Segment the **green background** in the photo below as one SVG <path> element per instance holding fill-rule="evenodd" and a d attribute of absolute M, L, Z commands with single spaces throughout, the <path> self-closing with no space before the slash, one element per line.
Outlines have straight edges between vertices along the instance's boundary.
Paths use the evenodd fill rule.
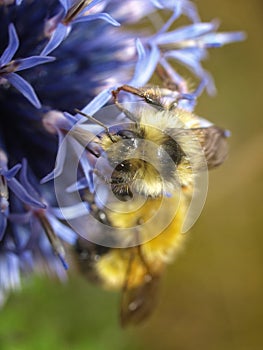
<path fill-rule="evenodd" d="M 263 285 L 262 268 L 263 264 L 262 245 L 263 241 L 262 228 L 263 215 L 262 210 L 263 168 L 262 156 L 263 136 L 263 91 L 262 87 L 263 71 L 263 0 L 235 0 L 199 0 L 197 3 L 202 20 L 207 21 L 216 17 L 221 20 L 221 31 L 244 30 L 248 37 L 246 41 L 210 51 L 210 59 L 204 64 L 214 76 L 218 90 L 216 97 L 202 96 L 197 107 L 198 114 L 232 131 L 229 160 L 221 167 L 210 173 L 210 185 L 206 204 L 201 216 L 189 235 L 189 241 L 185 250 L 169 268 L 163 279 L 159 304 L 152 318 L 143 326 L 122 331 L 118 324 L 118 309 L 119 295 L 103 291 L 87 283 L 76 275 L 65 285 L 39 278 L 26 285 L 21 293 L 11 296 L 0 314 L 0 350 L 45 349 L 97 349 L 134 349 L 217 350 L 263 350 L 263 310 L 262 303 Z"/>

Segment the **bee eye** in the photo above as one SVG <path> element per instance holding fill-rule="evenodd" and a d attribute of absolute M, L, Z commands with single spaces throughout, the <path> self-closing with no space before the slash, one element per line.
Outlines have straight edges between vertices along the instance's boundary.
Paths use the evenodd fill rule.
<path fill-rule="evenodd" d="M 131 163 L 132 162 L 126 161 L 122 161 L 124 162 L 119 163 L 115 168 L 116 171 L 121 172 L 130 172 L 132 170 L 133 166 Z"/>
<path fill-rule="evenodd" d="M 181 148 L 179 144 L 174 140 L 170 138 L 163 144 L 162 148 L 169 154 L 175 164 L 178 165 L 181 161 L 184 155 L 184 153 Z"/>
<path fill-rule="evenodd" d="M 133 131 L 129 130 L 121 130 L 116 134 L 119 136 L 123 138 L 124 139 L 132 139 L 136 138 L 136 134 Z"/>

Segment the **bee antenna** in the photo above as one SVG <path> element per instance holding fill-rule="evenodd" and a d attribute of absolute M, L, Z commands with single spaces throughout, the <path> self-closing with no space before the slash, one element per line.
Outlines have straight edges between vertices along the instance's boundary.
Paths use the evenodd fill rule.
<path fill-rule="evenodd" d="M 103 123 L 93 117 L 88 115 L 81 111 L 77 109 L 75 109 L 75 112 L 85 117 L 89 120 L 102 127 L 103 127 L 106 133 L 112 142 L 116 142 L 113 139 L 107 126 Z"/>

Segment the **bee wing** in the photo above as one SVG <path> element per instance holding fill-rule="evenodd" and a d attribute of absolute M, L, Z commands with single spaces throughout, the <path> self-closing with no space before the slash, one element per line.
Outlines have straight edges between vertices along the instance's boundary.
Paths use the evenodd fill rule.
<path fill-rule="evenodd" d="M 130 252 L 129 262 L 126 274 L 126 278 L 123 287 L 121 300 L 120 321 L 122 326 L 124 327 L 129 324 L 138 324 L 144 321 L 152 312 L 157 301 L 159 280 L 160 280 L 161 270 L 157 273 L 152 273 L 149 266 L 142 255 L 141 246 L 135 246 Z M 135 287 L 133 282 L 137 280 Z"/>
<path fill-rule="evenodd" d="M 227 138 L 226 131 L 214 125 L 202 128 L 198 128 L 193 130 L 197 135 L 200 140 L 200 142 L 204 151 L 205 156 L 208 168 L 209 169 L 216 167 L 223 163 L 226 158 L 228 154 L 228 147 L 226 139 Z"/>
<path fill-rule="evenodd" d="M 167 129 L 167 134 L 174 138 L 179 145 L 182 149 L 183 153 L 187 155 L 193 163 L 194 169 L 198 171 L 206 169 L 206 168 L 211 169 L 216 167 L 223 163 L 226 158 L 228 154 L 227 136 L 227 132 L 223 129 L 211 124 L 210 126 L 194 128 L 184 129 Z M 203 153 L 200 149 L 200 145 L 202 147 Z"/>
<path fill-rule="evenodd" d="M 153 310 L 156 304 L 157 300 L 159 286 L 160 276 L 145 275 L 145 281 L 137 287 L 133 288 L 124 288 L 122 293 L 121 308 L 120 317 L 121 325 L 124 327 L 130 324 L 138 324 L 142 322 L 149 317 Z"/>

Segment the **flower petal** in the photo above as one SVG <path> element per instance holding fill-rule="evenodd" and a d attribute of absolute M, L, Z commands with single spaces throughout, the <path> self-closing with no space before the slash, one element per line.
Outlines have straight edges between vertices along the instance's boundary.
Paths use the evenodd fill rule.
<path fill-rule="evenodd" d="M 17 60 L 19 64 L 19 66 L 17 70 L 18 71 L 24 70 L 38 65 L 54 61 L 57 58 L 53 57 L 34 56 L 29 57 L 24 59 Z"/>
<path fill-rule="evenodd" d="M 137 40 L 136 45 L 138 53 L 138 60 L 135 69 L 134 75 L 130 82 L 128 83 L 129 85 L 142 86 L 146 85 L 147 83 L 150 79 L 158 63 L 160 57 L 160 53 L 158 48 L 155 45 L 151 46 L 150 51 L 146 52 L 141 43 L 140 40 Z"/>
<path fill-rule="evenodd" d="M 27 171 L 27 161 L 28 160 L 24 159 L 22 161 L 22 167 L 19 179 L 21 184 L 22 184 L 26 191 L 32 195 L 32 197 L 37 198 L 41 203 L 41 199 L 39 194 L 35 189 L 30 183 L 28 180 Z"/>
<path fill-rule="evenodd" d="M 85 12 L 89 10 L 95 6 L 99 3 L 105 0 L 94 0 L 92 1 L 85 7 L 83 11 L 85 11 Z"/>
<path fill-rule="evenodd" d="M 71 0 L 59 0 L 60 3 L 63 8 L 64 8 L 65 12 L 66 14 L 71 6 Z"/>
<path fill-rule="evenodd" d="M 10 253 L 1 253 L 0 256 L 0 267 L 1 265 L 0 274 L 0 290 L 5 292 L 9 290 L 14 290 L 20 287 L 20 282 L 19 262 L 19 258 L 17 255 Z"/>
<path fill-rule="evenodd" d="M 48 43 L 42 51 L 40 55 L 42 56 L 46 56 L 47 55 L 58 47 L 68 35 L 72 27 L 68 26 L 63 25 L 65 24 L 59 23 L 57 27 L 53 33 Z"/>
<path fill-rule="evenodd" d="M 90 210 L 88 203 L 84 202 L 83 202 L 72 205 L 68 207 L 55 208 L 51 208 L 50 210 L 58 219 L 65 220 L 70 220 L 87 214 L 91 211 Z"/>
<path fill-rule="evenodd" d="M 5 214 L 6 213 L 2 213 L 0 210 L 0 241 L 2 240 L 4 235 L 7 224 L 7 218 Z"/>
<path fill-rule="evenodd" d="M 82 178 L 76 182 L 71 185 L 67 187 L 66 192 L 70 193 L 75 192 L 81 190 L 85 188 L 88 188 L 89 184 L 89 181 L 85 178 L 87 177 L 84 177 Z"/>
<path fill-rule="evenodd" d="M 55 233 L 63 240 L 70 244 L 74 244 L 76 242 L 77 236 L 75 232 L 55 218 L 54 216 L 47 213 L 47 216 L 50 223 Z"/>
<path fill-rule="evenodd" d="M 212 33 L 204 35 L 200 40 L 205 47 L 220 47 L 223 45 L 230 43 L 239 41 L 243 41 L 246 37 L 245 33 L 243 32 L 229 32 L 223 33 L 225 32 L 222 32 L 218 33 Z"/>
<path fill-rule="evenodd" d="M 93 115 L 105 105 L 111 98 L 112 97 L 110 89 L 105 89 L 100 93 L 85 107 L 81 110 L 84 113 L 88 115 Z"/>
<path fill-rule="evenodd" d="M 179 43 L 184 41 L 188 39 L 194 39 L 210 32 L 213 30 L 216 30 L 218 26 L 218 22 L 210 22 L 206 23 L 198 23 L 182 27 L 178 29 L 168 32 L 161 34 L 161 35 L 154 38 L 156 44 L 160 45 L 169 44 L 173 44 L 179 42 Z"/>
<path fill-rule="evenodd" d="M 11 23 L 9 26 L 8 30 L 9 32 L 9 42 L 7 47 L 3 53 L 0 59 L 0 66 L 3 66 L 10 62 L 18 48 L 19 44 L 19 41 L 14 24 Z"/>
<path fill-rule="evenodd" d="M 21 77 L 15 73 L 10 73 L 6 75 L 5 74 L 5 78 L 18 90 L 37 108 L 41 108 L 41 104 L 34 90 L 30 84 L 25 80 Z"/>
<path fill-rule="evenodd" d="M 7 180 L 9 180 L 14 177 L 21 168 L 23 166 L 20 164 L 16 164 L 16 165 L 7 171 L 5 172 L 4 176 L 5 176 Z"/>
<path fill-rule="evenodd" d="M 29 223 L 32 215 L 32 212 L 30 211 L 20 214 L 16 213 L 9 214 L 8 219 L 9 217 L 9 220 L 17 224 L 24 224 Z"/>
<path fill-rule="evenodd" d="M 54 170 L 53 170 L 43 178 L 41 179 L 40 183 L 43 184 L 54 179 L 60 175 L 62 173 L 66 156 L 67 146 L 66 142 L 63 142 L 64 140 L 63 134 L 62 133 L 58 131 L 59 142 L 58 143 L 58 150 L 56 160 L 56 162 Z"/>
<path fill-rule="evenodd" d="M 120 23 L 118 22 L 108 14 L 106 13 L 100 13 L 96 14 L 88 15 L 77 17 L 73 22 L 73 23 L 77 23 L 91 21 L 100 19 L 105 21 L 113 25 L 114 26 L 120 26 Z"/>
<path fill-rule="evenodd" d="M 8 181 L 8 186 L 16 196 L 17 197 L 24 203 L 25 203 L 33 207 L 45 209 L 43 208 L 46 208 L 46 205 L 41 202 L 37 199 L 36 199 L 28 193 L 28 191 L 14 178 L 12 178 L 12 179 Z"/>
<path fill-rule="evenodd" d="M 196 22 L 200 21 L 198 13 L 195 4 L 194 5 L 191 1 L 185 0 L 151 0 L 151 1 L 155 7 L 162 9 L 168 9 L 172 11 L 177 12 L 179 16 L 180 15 L 184 13 L 189 18 L 194 22 Z"/>

